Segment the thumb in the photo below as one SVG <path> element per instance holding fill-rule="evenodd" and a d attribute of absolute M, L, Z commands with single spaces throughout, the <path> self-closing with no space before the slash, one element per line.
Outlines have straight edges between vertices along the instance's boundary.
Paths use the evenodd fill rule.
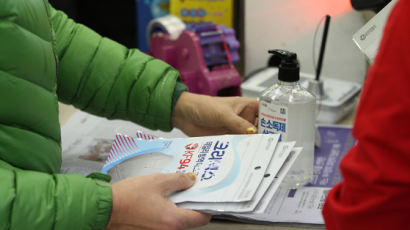
<path fill-rule="evenodd" d="M 234 133 L 241 134 L 245 134 L 256 133 L 256 127 L 251 123 L 245 119 L 233 113 L 231 116 L 224 116 L 223 118 L 226 125 L 228 129 Z"/>
<path fill-rule="evenodd" d="M 178 191 L 185 190 L 189 188 L 194 185 L 196 178 L 196 174 L 192 172 L 188 172 L 190 173 L 177 173 L 165 174 L 164 180 L 163 180 L 161 184 L 163 189 L 163 192 L 167 195 Z"/>

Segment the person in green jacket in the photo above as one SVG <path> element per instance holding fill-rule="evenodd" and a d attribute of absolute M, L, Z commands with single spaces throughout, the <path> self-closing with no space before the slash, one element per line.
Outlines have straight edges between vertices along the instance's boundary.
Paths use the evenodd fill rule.
<path fill-rule="evenodd" d="M 180 81 L 178 72 L 168 65 L 135 49 L 129 49 L 107 38 L 102 37 L 88 28 L 69 19 L 63 12 L 53 9 L 46 0 L 0 0 L 0 230 L 8 229 L 182 229 L 207 224 L 210 215 L 179 208 L 166 197 L 171 193 L 190 187 L 194 182 L 194 176 L 180 173 L 170 174 L 159 174 L 130 178 L 110 185 L 106 174 L 94 173 L 87 177 L 77 174 L 60 174 L 61 158 L 61 140 L 58 116 L 58 101 L 73 105 L 82 110 L 111 119 L 125 119 L 152 129 L 170 130 L 175 126 L 191 136 L 231 133 L 246 133 L 247 129 L 256 130 L 253 124 L 257 113 L 257 100 L 237 97 L 220 98 L 188 93 Z"/>

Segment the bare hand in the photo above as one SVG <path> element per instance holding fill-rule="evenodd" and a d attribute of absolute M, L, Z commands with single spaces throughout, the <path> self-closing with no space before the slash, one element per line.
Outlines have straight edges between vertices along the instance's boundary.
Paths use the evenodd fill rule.
<path fill-rule="evenodd" d="M 227 134 L 243 134 L 250 133 L 249 130 L 253 130 L 253 134 L 256 132 L 255 121 L 256 123 L 258 108 L 258 103 L 256 99 L 240 97 L 214 97 L 184 92 L 178 100 L 174 108 L 172 116 L 172 122 L 173 126 L 179 128 L 185 133 L 190 136 L 216 135 Z"/>
<path fill-rule="evenodd" d="M 107 229 L 156 229 L 160 230 L 173 229 L 177 230 L 200 226 L 208 223 L 210 219 L 210 215 L 204 214 L 198 212 L 177 207 L 172 201 L 168 199 L 168 195 L 176 191 L 187 189 L 193 185 L 195 179 L 183 173 L 175 173 L 171 174 L 155 174 L 147 176 L 135 177 L 129 178 L 112 185 L 113 208 L 111 218 Z"/>

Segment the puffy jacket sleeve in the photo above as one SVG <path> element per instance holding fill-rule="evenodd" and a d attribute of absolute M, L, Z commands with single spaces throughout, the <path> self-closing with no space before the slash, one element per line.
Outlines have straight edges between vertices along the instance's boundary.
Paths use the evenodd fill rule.
<path fill-rule="evenodd" d="M 179 73 L 174 69 L 165 63 L 141 52 L 136 49 L 129 49 L 107 38 L 102 37 L 90 29 L 69 19 L 63 12 L 55 10 L 50 5 L 51 21 L 55 33 L 57 54 L 59 60 L 57 93 L 61 102 L 71 104 L 85 111 L 112 119 L 123 119 L 132 121 L 152 129 L 161 129 L 167 131 L 172 128 L 170 120 L 172 108 L 173 95 L 182 93 L 183 89 L 178 88 L 178 92 L 174 92 L 179 80 Z"/>
<path fill-rule="evenodd" d="M 112 202 L 110 185 L 103 181 L 83 177 L 85 176 L 74 174 L 55 174 L 53 175 L 39 172 L 17 169 L 0 160 L 0 230 L 13 229 L 11 230 L 41 229 L 45 230 L 50 229 L 60 230 L 71 229 L 104 229 L 108 222 L 111 211 Z"/>

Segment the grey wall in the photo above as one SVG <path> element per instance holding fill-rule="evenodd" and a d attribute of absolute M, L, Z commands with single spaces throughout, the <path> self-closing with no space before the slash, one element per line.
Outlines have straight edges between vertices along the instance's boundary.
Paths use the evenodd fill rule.
<path fill-rule="evenodd" d="M 332 16 L 327 43 L 325 56 L 321 76 L 325 77 L 348 80 L 362 83 L 364 79 L 367 69 L 366 59 L 352 41 L 352 35 L 365 23 L 362 14 L 352 9 L 349 0 L 245 0 L 244 15 L 244 48 L 245 75 L 256 69 L 265 66 L 269 56 L 266 50 L 277 48 L 290 50 L 297 53 L 301 64 L 301 72 L 315 73 L 313 62 L 313 58 L 314 35 L 321 19 L 327 14 Z M 315 40 L 316 60 L 319 52 L 320 42 L 322 36 L 323 20 Z"/>

